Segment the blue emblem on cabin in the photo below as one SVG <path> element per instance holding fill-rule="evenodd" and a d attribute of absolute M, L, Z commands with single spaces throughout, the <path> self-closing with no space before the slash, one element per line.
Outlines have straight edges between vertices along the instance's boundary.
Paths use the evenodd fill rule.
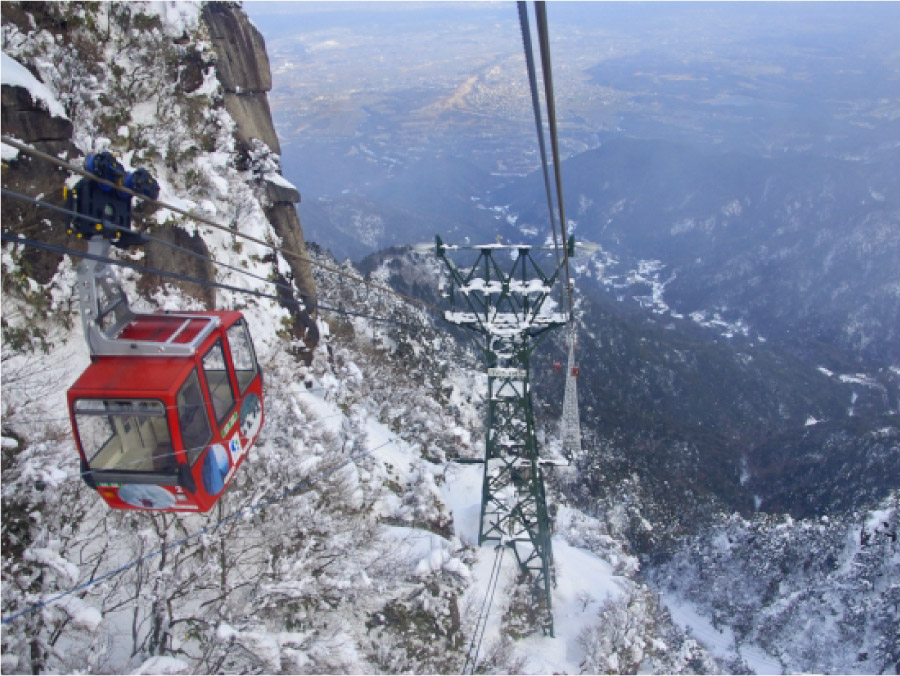
<path fill-rule="evenodd" d="M 202 468 L 202 479 L 204 487 L 208 494 L 212 495 L 216 495 L 222 491 L 229 468 L 229 461 L 228 454 L 223 446 L 219 444 L 215 444 L 208 449 Z"/>

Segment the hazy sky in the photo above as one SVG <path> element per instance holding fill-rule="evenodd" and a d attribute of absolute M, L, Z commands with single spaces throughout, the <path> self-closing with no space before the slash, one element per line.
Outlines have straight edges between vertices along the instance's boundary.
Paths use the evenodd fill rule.
<path fill-rule="evenodd" d="M 570 2 L 561 0 L 548 2 L 548 16 L 551 22 L 584 24 L 616 31 L 638 32 L 659 29 L 676 22 L 712 17 L 734 21 L 732 31 L 759 22 L 767 22 L 770 34 L 803 34 L 814 24 L 827 21 L 837 30 L 850 31 L 865 28 L 876 34 L 891 33 L 900 22 L 900 2 L 723 2 Z M 308 2 L 253 0 L 244 3 L 245 9 L 265 34 L 274 35 L 295 30 L 308 30 L 339 25 L 363 25 L 367 22 L 482 20 L 506 19 L 516 22 L 516 7 L 513 1 L 497 2 Z"/>

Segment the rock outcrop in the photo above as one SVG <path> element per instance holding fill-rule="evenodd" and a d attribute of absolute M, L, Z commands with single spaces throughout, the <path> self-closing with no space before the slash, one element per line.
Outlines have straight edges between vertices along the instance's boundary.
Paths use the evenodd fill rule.
<path fill-rule="evenodd" d="M 51 114 L 44 102 L 33 99 L 30 90 L 24 86 L 2 84 L 2 132 L 55 157 L 68 158 L 77 155 L 72 139 L 73 125 L 69 119 Z M 41 195 L 43 200 L 58 206 L 63 206 L 62 189 L 69 172 L 18 152 L 15 158 L 4 162 L 3 182 L 6 189 L 28 196 Z M 71 241 L 61 229 L 48 227 L 45 222 L 48 212 L 36 209 L 30 204 L 10 198 L 3 198 L 3 230 L 33 236 L 38 233 L 42 240 L 52 244 L 71 245 Z M 22 255 L 32 277 L 40 284 L 46 284 L 54 275 L 62 257 L 57 254 L 28 249 Z"/>
<path fill-rule="evenodd" d="M 232 3 L 212 2 L 205 5 L 201 16 L 208 28 L 217 57 L 216 73 L 225 93 L 225 107 L 237 124 L 236 138 L 241 145 L 249 150 L 256 139 L 266 144 L 273 153 L 281 153 L 269 106 L 267 93 L 272 89 L 271 71 L 263 37 L 239 7 Z M 300 194 L 294 187 L 281 180 L 264 180 L 267 201 L 266 216 L 281 239 L 284 250 L 299 254 L 285 256 L 311 315 L 315 313 L 316 301 L 315 284 L 310 267 L 301 225 L 294 204 L 300 201 Z M 315 329 L 314 323 L 308 318 L 299 318 L 307 328 L 304 334 Z"/>
<path fill-rule="evenodd" d="M 230 3 L 215 2 L 205 5 L 201 16 L 208 28 L 213 45 L 217 55 L 216 73 L 225 93 L 225 107 L 238 126 L 237 137 L 249 148 L 254 137 L 266 143 L 273 152 L 280 153 L 280 146 L 272 121 L 267 94 L 272 88 L 271 71 L 263 37 L 249 21 L 240 8 Z"/>
<path fill-rule="evenodd" d="M 22 70 L 16 82 L 26 80 L 35 86 L 2 86 L 2 131 L 53 156 L 80 165 L 86 152 L 110 149 L 121 156 L 131 152 L 129 164 L 153 168 L 196 203 L 221 201 L 222 176 L 215 176 L 215 163 L 197 157 L 231 145 L 216 134 L 228 135 L 231 125 L 221 123 L 230 116 L 234 123 L 234 156 L 226 165 L 234 175 L 250 176 L 247 183 L 271 228 L 265 237 L 281 243 L 289 270 L 286 281 L 293 282 L 306 309 L 299 308 L 294 298 L 283 298 L 283 306 L 293 314 L 293 334 L 311 349 L 317 342 L 315 284 L 295 204 L 300 201 L 299 191 L 280 176 L 280 147 L 267 101 L 273 82 L 264 40 L 237 3 L 211 2 L 198 9 L 136 5 L 137 11 L 125 3 L 87 4 L 3 2 L 2 21 L 18 48 L 4 49 L 4 60 L 15 58 L 35 77 L 33 84 Z M 4 147 L 3 187 L 62 206 L 62 188 L 70 172 Z M 5 197 L 2 206 L 4 231 L 26 233 L 42 241 L 81 249 L 83 243 L 65 235 L 65 216 Z M 158 229 L 154 211 L 136 206 L 135 226 L 154 228 L 154 235 L 204 257 L 211 253 L 200 236 L 174 219 Z M 145 247 L 146 262 L 211 280 L 217 275 L 212 266 L 172 254 L 153 242 Z M 53 279 L 62 257 L 25 248 L 20 254 L 28 276 L 43 285 Z M 183 284 L 183 290 L 213 308 L 217 296 L 210 290 Z M 255 219 L 252 208 L 241 212 L 222 199 L 219 214 L 231 214 L 232 227 L 242 227 L 237 212 Z M 134 65 L 133 72 L 108 59 L 118 49 Z M 164 281 L 147 274 L 140 287 L 147 292 Z M 211 65 L 222 89 L 200 89 L 207 83 Z M 200 19 L 200 42 L 191 44 L 186 25 L 195 31 Z M 45 91 L 54 99 L 51 107 L 40 97 Z M 92 27 L 106 24 L 105 33 Z"/>
<path fill-rule="evenodd" d="M 69 119 L 52 115 L 39 101 L 34 101 L 28 89 L 22 86 L 3 84 L 2 89 L 2 111 L 3 133 L 12 135 L 49 153 L 72 150 L 71 141 L 73 126 Z"/>

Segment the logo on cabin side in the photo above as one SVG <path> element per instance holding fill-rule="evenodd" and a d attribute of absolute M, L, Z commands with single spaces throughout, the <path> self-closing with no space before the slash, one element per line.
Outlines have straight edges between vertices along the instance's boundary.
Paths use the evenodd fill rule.
<path fill-rule="evenodd" d="M 224 439 L 238 420 L 238 412 L 239 411 L 235 410 L 221 431 L 221 437 Z"/>
<path fill-rule="evenodd" d="M 243 449 L 240 442 L 239 436 L 236 434 L 229 442 L 229 449 L 231 457 L 232 463 L 236 464 L 240 457 L 243 453 Z"/>

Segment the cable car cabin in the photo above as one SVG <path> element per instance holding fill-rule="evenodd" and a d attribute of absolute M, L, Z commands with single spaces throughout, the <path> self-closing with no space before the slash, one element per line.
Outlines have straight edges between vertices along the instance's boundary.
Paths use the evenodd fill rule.
<path fill-rule="evenodd" d="M 245 320 L 239 311 L 217 311 L 193 313 L 136 315 L 117 337 L 117 342 L 142 346 L 141 355 L 94 356 L 91 364 L 68 391 L 68 405 L 86 483 L 97 490 L 112 509 L 207 512 L 221 496 L 256 439 L 263 420 L 262 377 Z M 185 356 L 147 356 L 148 345 L 165 355 L 167 348 L 178 348 Z"/>

